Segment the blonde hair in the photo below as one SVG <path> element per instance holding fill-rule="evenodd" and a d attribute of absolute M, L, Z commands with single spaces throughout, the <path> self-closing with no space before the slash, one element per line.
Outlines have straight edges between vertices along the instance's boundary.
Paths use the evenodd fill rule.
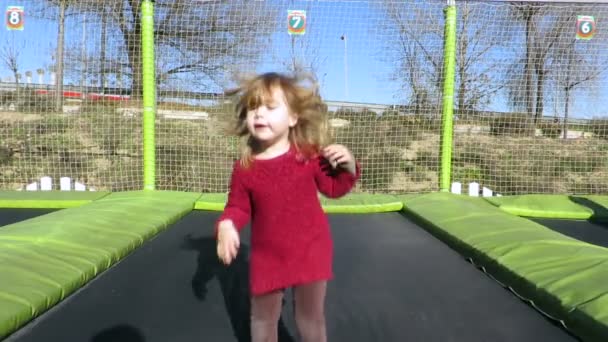
<path fill-rule="evenodd" d="M 297 124 L 289 130 L 289 141 L 296 149 L 300 158 L 307 159 L 315 157 L 323 147 L 330 143 L 330 135 L 327 120 L 327 107 L 320 97 L 317 84 L 313 76 L 305 74 L 292 76 L 271 72 L 247 78 L 241 81 L 239 87 L 226 92 L 227 95 L 237 96 L 235 108 L 237 114 L 230 133 L 242 138 L 240 165 L 247 167 L 252 163 L 255 144 L 247 128 L 246 120 L 248 111 L 272 102 L 272 91 L 280 87 L 282 91 L 291 114 L 297 114 Z M 305 85 L 304 81 L 310 81 L 309 85 Z"/>

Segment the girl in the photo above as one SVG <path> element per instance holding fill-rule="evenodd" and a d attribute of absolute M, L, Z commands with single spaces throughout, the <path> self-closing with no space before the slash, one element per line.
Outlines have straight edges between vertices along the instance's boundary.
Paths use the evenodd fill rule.
<path fill-rule="evenodd" d="M 326 342 L 324 307 L 327 281 L 333 277 L 332 268 L 333 249 L 328 221 L 320 205 L 318 191 L 330 198 L 341 197 L 350 191 L 360 176 L 360 166 L 346 147 L 335 144 L 327 145 L 328 136 L 325 113 L 326 109 L 315 87 L 305 87 L 298 78 L 268 72 L 248 80 L 230 94 L 238 94 L 236 134 L 244 138 L 245 142 L 241 158 L 233 165 L 228 198 L 224 211 L 216 223 L 217 249 L 218 257 L 227 265 L 236 257 L 240 242 L 239 233 L 251 219 L 250 289 L 251 293 L 251 332 L 253 342 L 277 341 L 277 323 L 280 318 L 284 289 L 293 287 L 296 325 L 303 342 Z"/>

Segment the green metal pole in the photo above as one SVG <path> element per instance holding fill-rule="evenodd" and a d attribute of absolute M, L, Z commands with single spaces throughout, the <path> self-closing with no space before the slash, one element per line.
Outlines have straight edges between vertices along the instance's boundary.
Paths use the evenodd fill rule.
<path fill-rule="evenodd" d="M 155 190 L 155 125 L 156 103 L 156 94 L 154 36 L 154 5 L 152 0 L 143 0 L 141 7 L 142 55 L 143 99 L 143 154 L 144 190 Z"/>
<path fill-rule="evenodd" d="M 443 69 L 444 73 L 443 88 L 442 126 L 441 139 L 441 159 L 440 192 L 450 192 L 452 151 L 453 137 L 453 113 L 455 80 L 456 34 L 456 23 L 457 15 L 455 0 L 448 0 L 448 5 L 444 10 L 445 17 L 444 40 L 444 58 Z"/>

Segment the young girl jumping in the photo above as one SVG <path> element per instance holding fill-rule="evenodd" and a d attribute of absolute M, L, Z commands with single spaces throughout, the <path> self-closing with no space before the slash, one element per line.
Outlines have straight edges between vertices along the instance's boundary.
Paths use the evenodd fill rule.
<path fill-rule="evenodd" d="M 327 281 L 333 277 L 332 263 L 333 249 L 328 220 L 320 204 L 318 192 L 330 198 L 337 198 L 349 193 L 361 175 L 360 166 L 346 146 L 329 144 L 324 105 L 315 86 L 306 86 L 301 79 L 269 72 L 248 80 L 229 94 L 238 95 L 236 134 L 245 140 L 241 157 L 233 166 L 227 203 L 216 225 L 217 253 L 221 261 L 228 265 L 236 257 L 240 242 L 239 233 L 251 219 L 250 285 L 251 299 L 251 333 L 253 342 L 277 341 L 277 324 L 280 318 L 284 289 L 293 288 L 296 326 L 303 342 L 323 342 L 327 340 L 324 309 Z"/>

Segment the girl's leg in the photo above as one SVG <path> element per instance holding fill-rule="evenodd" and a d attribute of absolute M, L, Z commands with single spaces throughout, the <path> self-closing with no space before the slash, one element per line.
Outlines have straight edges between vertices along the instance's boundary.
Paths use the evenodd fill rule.
<path fill-rule="evenodd" d="M 257 296 L 252 296 L 251 315 L 251 332 L 252 342 L 276 342 L 277 340 L 278 323 L 281 313 L 283 293 L 282 291 L 275 291 L 270 293 Z"/>
<path fill-rule="evenodd" d="M 303 342 L 327 342 L 325 316 L 324 310 L 327 281 L 320 281 L 298 286 L 294 290 L 295 304 L 295 319 L 298 330 Z"/>

